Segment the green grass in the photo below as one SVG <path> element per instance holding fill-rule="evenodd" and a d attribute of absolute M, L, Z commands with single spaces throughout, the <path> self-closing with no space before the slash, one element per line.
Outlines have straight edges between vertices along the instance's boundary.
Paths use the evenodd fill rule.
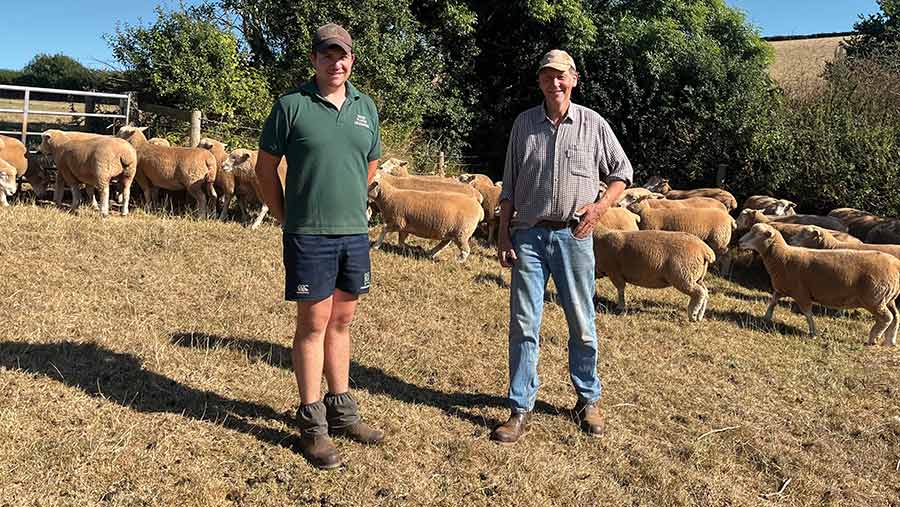
<path fill-rule="evenodd" d="M 508 273 L 497 266 L 491 250 L 476 246 L 467 264 L 459 265 L 449 250 L 436 263 L 390 249 L 373 253 L 373 292 L 362 300 L 353 328 L 352 384 L 366 419 L 389 432 L 385 445 L 374 448 L 338 441 L 347 466 L 335 472 L 317 472 L 293 448 L 296 434 L 289 419 L 298 402 L 289 353 L 294 307 L 283 301 L 279 230 L 269 225 L 252 232 L 235 224 L 135 214 L 102 220 L 90 209 L 75 215 L 22 204 L 0 210 L 0 466 L 0 505 L 176 505 L 183 506 L 280 505 L 900 505 L 900 353 L 861 345 L 872 319 L 865 313 L 818 312 L 819 339 L 807 338 L 804 318 L 783 304 L 776 313 L 774 329 L 761 322 L 768 294 L 709 275 L 711 294 L 706 322 L 690 323 L 686 316 L 687 297 L 671 289 L 654 291 L 628 287 L 628 314 L 597 313 L 607 432 L 601 439 L 581 435 L 566 413 L 575 400 L 566 369 L 566 325 L 561 309 L 551 301 L 546 304 L 540 367 L 542 385 L 532 432 L 519 444 L 506 448 L 488 441 L 489 429 L 506 418 Z M 615 297 L 610 283 L 601 281 L 601 304 Z M 414 252 L 432 243 L 418 240 Z"/>

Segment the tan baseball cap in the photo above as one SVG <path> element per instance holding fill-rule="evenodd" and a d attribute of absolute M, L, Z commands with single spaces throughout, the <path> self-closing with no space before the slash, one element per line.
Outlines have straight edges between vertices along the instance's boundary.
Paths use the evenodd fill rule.
<path fill-rule="evenodd" d="M 318 28 L 313 37 L 313 50 L 318 52 L 332 46 L 337 46 L 343 49 L 346 53 L 351 53 L 352 47 L 352 39 L 349 33 L 342 27 L 333 23 L 329 23 Z"/>
<path fill-rule="evenodd" d="M 571 56 L 565 51 L 557 49 L 554 49 L 547 52 L 540 61 L 538 72 L 545 68 L 551 68 L 556 70 L 565 72 L 571 69 L 576 69 L 575 63 Z"/>

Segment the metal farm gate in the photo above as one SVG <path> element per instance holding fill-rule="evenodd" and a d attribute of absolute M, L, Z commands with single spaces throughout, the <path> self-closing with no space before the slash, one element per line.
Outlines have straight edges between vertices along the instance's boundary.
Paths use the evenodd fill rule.
<path fill-rule="evenodd" d="M 33 87 L 0 84 L 0 95 L 7 96 L 20 91 L 23 95 L 23 109 L 0 108 L 0 113 L 6 113 L 21 114 L 21 127 L 19 131 L 0 130 L 0 134 L 9 134 L 20 136 L 21 141 L 27 145 L 27 136 L 41 136 L 41 132 L 27 130 L 31 116 L 79 117 L 90 118 L 108 118 L 114 120 L 124 120 L 124 124 L 129 124 L 131 113 L 131 94 L 119 94 Z M 73 109 L 61 111 L 50 110 L 43 107 L 36 109 L 32 108 L 32 94 L 44 95 L 53 97 L 66 96 L 83 96 L 87 110 L 93 107 L 93 99 L 118 100 L 119 114 L 88 111 L 80 112 Z M 50 102 L 60 102 L 65 103 L 72 102 L 50 98 L 39 100 L 43 104 Z M 34 120 L 30 120 L 34 123 L 40 123 Z"/>

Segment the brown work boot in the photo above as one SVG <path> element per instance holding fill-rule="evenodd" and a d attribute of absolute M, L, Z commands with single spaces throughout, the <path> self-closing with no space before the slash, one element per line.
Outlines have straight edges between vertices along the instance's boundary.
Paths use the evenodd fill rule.
<path fill-rule="evenodd" d="M 573 410 L 573 415 L 576 422 L 579 426 L 581 430 L 591 436 L 600 436 L 603 431 L 603 418 L 601 413 L 595 402 L 593 403 L 587 403 L 579 399 Z"/>
<path fill-rule="evenodd" d="M 329 435 L 340 436 L 365 444 L 380 444 L 384 438 L 384 433 L 361 421 L 358 411 L 358 407 L 356 402 L 349 393 L 335 394 L 327 393 L 323 401 L 327 411 L 326 417 Z"/>
<path fill-rule="evenodd" d="M 493 430 L 490 437 L 493 440 L 503 444 L 512 444 L 516 442 L 528 431 L 531 418 L 531 412 L 511 412 L 507 421 Z"/>
<path fill-rule="evenodd" d="M 337 449 L 327 434 L 326 410 L 323 401 L 300 406 L 297 411 L 296 420 L 301 431 L 301 435 L 298 446 L 305 458 L 314 466 L 320 469 L 332 469 L 341 465 L 342 461 Z"/>

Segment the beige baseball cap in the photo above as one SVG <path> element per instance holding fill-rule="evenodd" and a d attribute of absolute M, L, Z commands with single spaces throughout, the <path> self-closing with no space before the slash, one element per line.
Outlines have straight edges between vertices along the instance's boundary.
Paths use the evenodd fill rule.
<path fill-rule="evenodd" d="M 565 51 L 557 49 L 554 49 L 547 52 L 540 61 L 538 72 L 545 68 L 551 68 L 556 70 L 565 72 L 571 69 L 576 69 L 575 63 L 571 56 Z"/>

